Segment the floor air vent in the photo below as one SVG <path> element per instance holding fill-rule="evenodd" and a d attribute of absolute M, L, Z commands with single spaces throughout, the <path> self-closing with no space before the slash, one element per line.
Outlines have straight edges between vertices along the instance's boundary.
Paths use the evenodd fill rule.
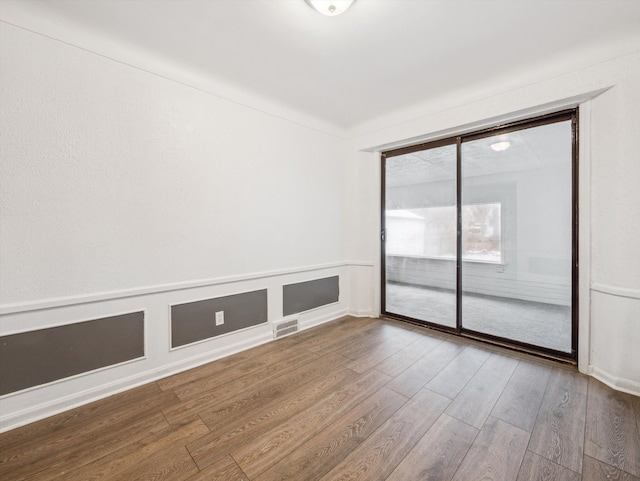
<path fill-rule="evenodd" d="M 298 322 L 297 318 L 292 320 L 281 321 L 274 324 L 273 330 L 275 339 L 281 338 L 294 333 L 298 332 Z"/>

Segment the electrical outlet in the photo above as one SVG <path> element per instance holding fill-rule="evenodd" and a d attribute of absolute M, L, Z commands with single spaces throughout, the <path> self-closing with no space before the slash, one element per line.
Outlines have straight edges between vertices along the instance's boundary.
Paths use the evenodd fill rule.
<path fill-rule="evenodd" d="M 216 326 L 219 326 L 224 324 L 224 311 L 219 311 L 215 313 L 215 322 Z"/>

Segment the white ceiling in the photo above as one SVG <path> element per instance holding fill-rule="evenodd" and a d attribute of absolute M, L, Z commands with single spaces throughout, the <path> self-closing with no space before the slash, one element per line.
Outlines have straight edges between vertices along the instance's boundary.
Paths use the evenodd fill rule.
<path fill-rule="evenodd" d="M 19 4 L 36 10 L 42 15 L 73 22 L 96 34 L 115 39 L 123 46 L 142 49 L 216 79 L 342 129 L 351 129 L 367 121 L 470 85 L 490 81 L 514 72 L 535 71 L 536 66 L 555 62 L 568 70 L 640 49 L 640 0 L 553 0 L 359 0 L 341 17 L 326 17 L 315 12 L 302 0 L 20 0 Z M 1 4 L 6 13 L 19 2 L 3 0 Z M 67 38 L 70 43 L 82 42 Z"/>

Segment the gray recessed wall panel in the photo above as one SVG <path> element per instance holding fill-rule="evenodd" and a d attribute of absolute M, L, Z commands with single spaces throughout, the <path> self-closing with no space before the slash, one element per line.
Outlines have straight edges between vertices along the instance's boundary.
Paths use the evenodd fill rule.
<path fill-rule="evenodd" d="M 325 278 L 292 284 L 283 286 L 283 315 L 287 316 L 332 303 L 338 302 L 339 298 L 339 276 Z"/>
<path fill-rule="evenodd" d="M 171 331 L 172 335 L 171 342 L 173 348 L 267 322 L 267 289 L 255 291 L 171 306 Z M 224 325 L 215 326 L 215 312 L 224 311 Z"/>
<path fill-rule="evenodd" d="M 0 337 L 0 395 L 10 393 L 104 367 L 139 358 L 144 357 L 144 311 L 121 315 Z"/>

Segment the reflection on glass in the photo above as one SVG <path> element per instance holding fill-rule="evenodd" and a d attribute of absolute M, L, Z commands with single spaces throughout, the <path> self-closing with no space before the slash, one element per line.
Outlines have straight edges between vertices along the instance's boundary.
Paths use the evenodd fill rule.
<path fill-rule="evenodd" d="M 565 352 L 571 352 L 571 302 L 572 244 L 571 233 L 572 138 L 570 121 L 565 121 L 462 143 L 462 233 L 463 255 L 462 280 L 462 326 L 466 329 Z"/>

